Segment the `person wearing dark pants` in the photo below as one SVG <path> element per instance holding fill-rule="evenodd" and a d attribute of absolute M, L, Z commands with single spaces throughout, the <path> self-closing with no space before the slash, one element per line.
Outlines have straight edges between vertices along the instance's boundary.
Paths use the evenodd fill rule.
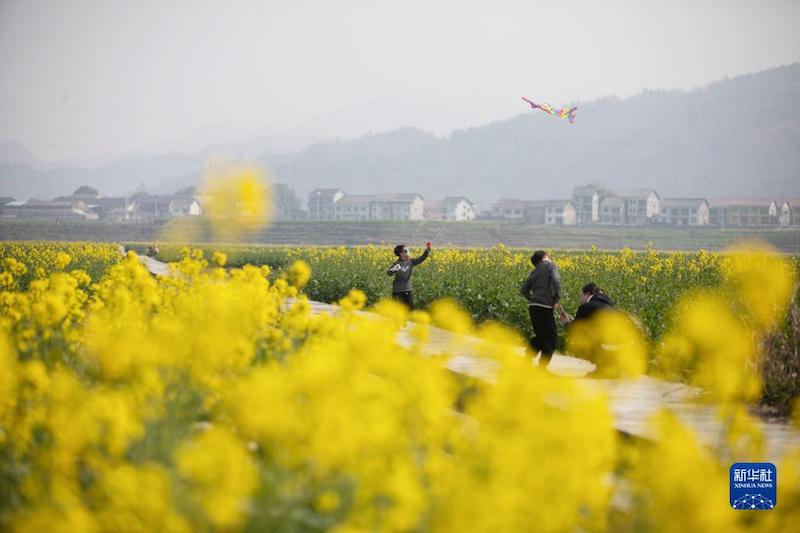
<path fill-rule="evenodd" d="M 414 306 L 413 301 L 413 291 L 405 291 L 401 292 L 392 292 L 392 298 L 406 305 L 408 308 L 413 310 Z"/>
<path fill-rule="evenodd" d="M 529 305 L 529 314 L 532 326 L 535 334 L 530 340 L 531 345 L 536 352 L 541 352 L 541 362 L 547 365 L 555 352 L 557 337 L 557 326 L 552 307 L 549 308 L 535 305 Z"/>
<path fill-rule="evenodd" d="M 399 245 L 394 248 L 394 253 L 398 258 L 387 271 L 387 275 L 394 276 L 392 287 L 392 298 L 403 303 L 411 310 L 413 310 L 413 296 L 411 278 L 413 268 L 426 260 L 431 250 L 431 243 L 427 242 L 423 254 L 415 258 L 409 257 L 409 251 L 406 245 Z"/>
<path fill-rule="evenodd" d="M 548 365 L 556 348 L 557 336 L 557 327 L 554 315 L 554 309 L 563 315 L 564 311 L 560 303 L 561 281 L 560 274 L 555 263 L 551 261 L 548 254 L 543 250 L 538 250 L 531 256 L 531 262 L 534 268 L 521 286 L 521 293 L 528 301 L 529 313 L 534 334 L 529 341 L 535 353 L 542 353 L 538 365 L 543 366 Z"/>

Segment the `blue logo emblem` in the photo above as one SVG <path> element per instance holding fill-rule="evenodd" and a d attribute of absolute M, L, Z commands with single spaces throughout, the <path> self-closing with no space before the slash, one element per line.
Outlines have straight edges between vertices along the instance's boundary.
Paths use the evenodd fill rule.
<path fill-rule="evenodd" d="M 773 463 L 735 463 L 730 468 L 730 504 L 733 509 L 740 510 L 771 510 L 777 505 L 777 469 Z"/>

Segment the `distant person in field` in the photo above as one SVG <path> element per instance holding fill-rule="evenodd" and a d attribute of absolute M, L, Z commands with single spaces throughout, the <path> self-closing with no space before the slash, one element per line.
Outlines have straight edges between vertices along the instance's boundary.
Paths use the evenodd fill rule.
<path fill-rule="evenodd" d="M 578 321 L 588 319 L 595 315 L 598 311 L 614 309 L 614 304 L 610 297 L 595 283 L 590 282 L 581 289 L 580 300 L 580 304 L 573 319 L 566 312 L 560 313 L 560 322 L 565 326 Z"/>
<path fill-rule="evenodd" d="M 529 313 L 534 334 L 529 341 L 533 350 L 540 353 L 539 366 L 548 366 L 556 347 L 557 337 L 557 326 L 554 314 L 554 310 L 563 316 L 564 310 L 560 303 L 561 289 L 561 278 L 557 266 L 544 250 L 536 250 L 531 257 L 531 262 L 534 268 L 522 285 L 521 293 L 528 301 Z"/>
<path fill-rule="evenodd" d="M 406 245 L 399 245 L 394 248 L 394 254 L 398 258 L 387 271 L 387 275 L 394 276 L 392 287 L 392 298 L 405 304 L 409 309 L 413 309 L 413 292 L 411 278 L 413 267 L 419 265 L 427 259 L 431 249 L 431 242 L 427 242 L 423 254 L 415 258 L 409 257 L 409 250 Z"/>

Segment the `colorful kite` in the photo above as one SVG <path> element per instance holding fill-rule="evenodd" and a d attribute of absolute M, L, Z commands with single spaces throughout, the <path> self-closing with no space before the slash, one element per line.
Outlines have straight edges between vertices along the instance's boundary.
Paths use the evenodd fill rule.
<path fill-rule="evenodd" d="M 576 115 L 577 107 L 573 107 L 568 109 L 555 109 L 550 105 L 546 103 L 536 103 L 524 97 L 521 99 L 530 104 L 533 109 L 539 109 L 547 113 L 563 119 L 569 119 L 570 123 L 574 123 Z"/>

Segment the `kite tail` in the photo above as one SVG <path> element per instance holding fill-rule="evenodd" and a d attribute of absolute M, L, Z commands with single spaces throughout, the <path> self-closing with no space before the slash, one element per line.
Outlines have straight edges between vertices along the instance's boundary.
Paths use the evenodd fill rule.
<path fill-rule="evenodd" d="M 577 107 L 574 107 L 569 110 L 568 114 L 568 118 L 571 124 L 575 124 L 574 123 L 576 117 Z"/>

